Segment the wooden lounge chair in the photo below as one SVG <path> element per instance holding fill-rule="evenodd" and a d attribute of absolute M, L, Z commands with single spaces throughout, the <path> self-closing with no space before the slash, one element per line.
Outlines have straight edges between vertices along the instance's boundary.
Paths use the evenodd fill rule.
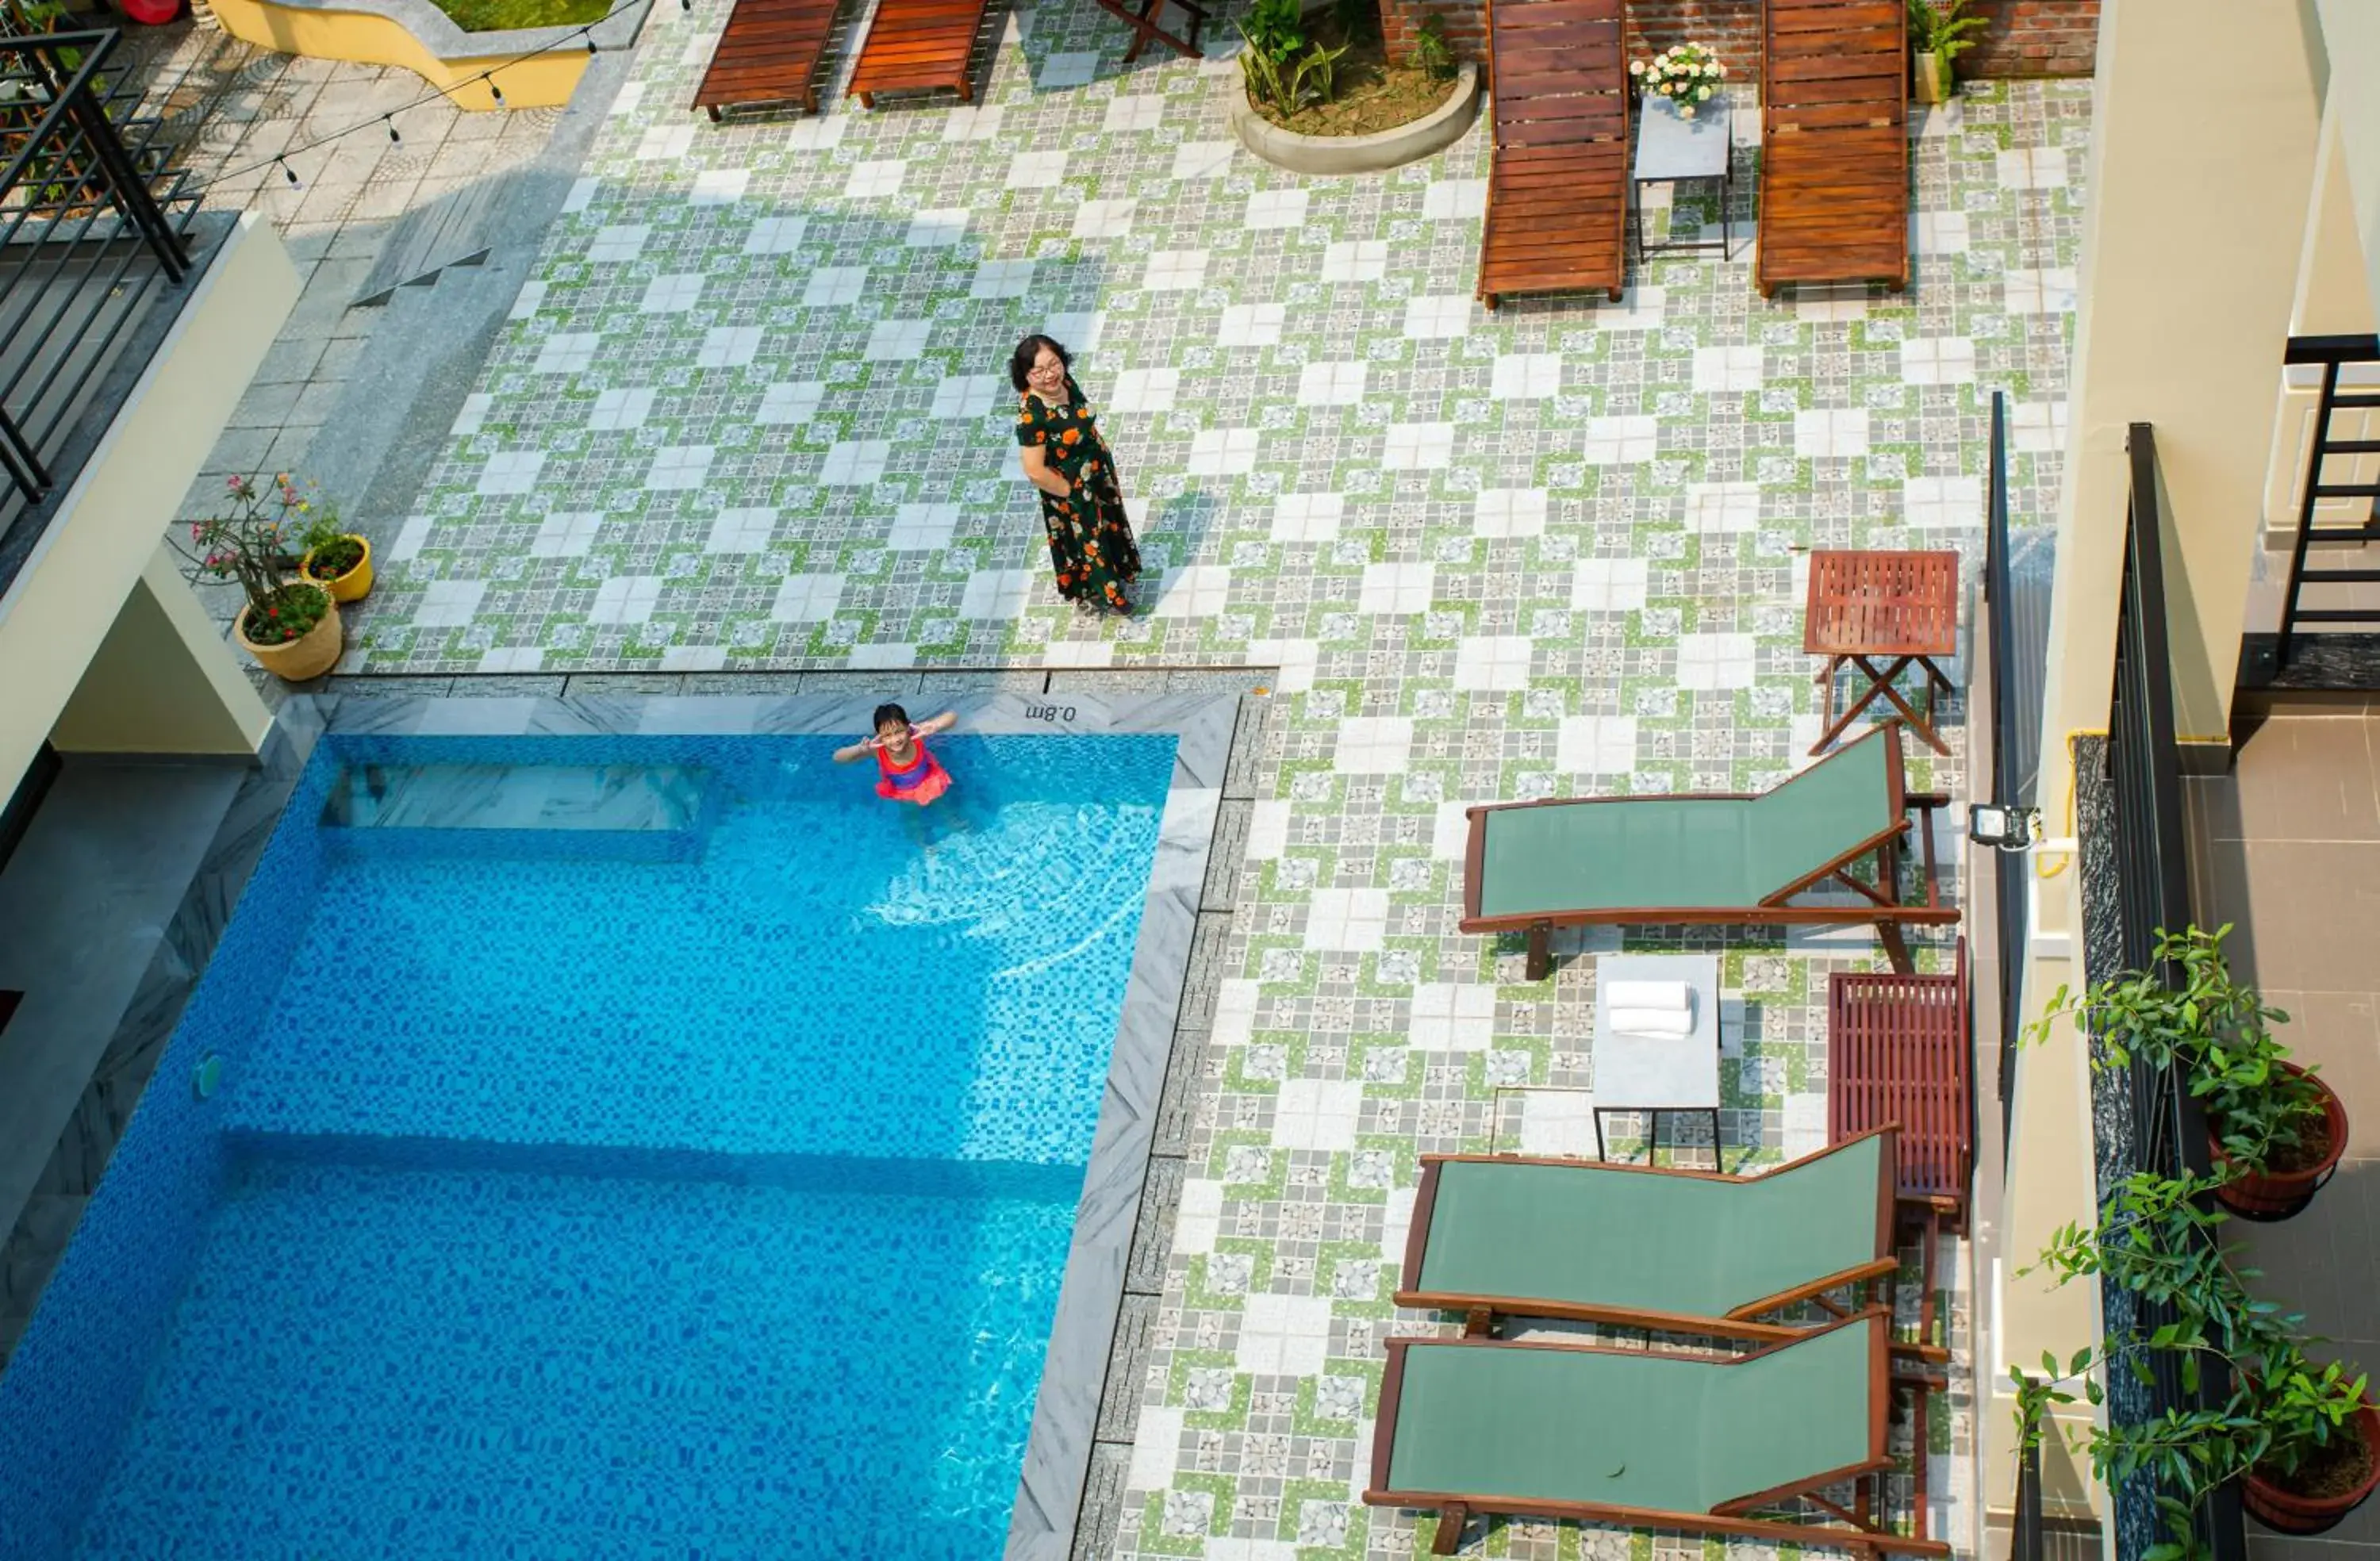
<path fill-rule="evenodd" d="M 817 113 L 815 80 L 840 8 L 840 0 L 736 0 L 691 105 L 707 111 L 711 121 L 721 121 L 725 107 L 766 103 L 797 103 L 806 113 Z"/>
<path fill-rule="evenodd" d="M 1949 925 L 1961 913 L 1939 898 L 1930 817 L 1949 801 L 1940 793 L 1906 793 L 1900 724 L 1888 721 L 1761 795 L 1665 794 L 1501 804 L 1470 809 L 1462 932 L 1528 934 L 1528 978 L 1541 980 L 1550 968 L 1549 933 L 1552 926 L 1673 925 L 1874 925 L 1897 970 L 1912 969 L 1900 929 L 1907 925 Z M 1904 902 L 1900 893 L 1900 854 L 1912 810 L 1918 815 L 1920 900 Z M 1844 891 L 1831 902 L 1812 902 L 1806 896 L 1822 887 Z M 1863 863 L 1872 869 L 1864 880 L 1853 871 Z"/>
<path fill-rule="evenodd" d="M 1630 82 L 1623 56 L 1621 0 L 1491 0 L 1488 6 L 1493 144 L 1477 292 L 1490 310 L 1507 295 L 1604 289 L 1615 302 L 1622 294 L 1629 163 Z"/>
<path fill-rule="evenodd" d="M 870 108 L 879 91 L 953 90 L 961 103 L 973 103 L 972 63 L 976 42 L 989 6 L 989 0 L 881 0 L 858 54 L 847 92 Z"/>
<path fill-rule="evenodd" d="M 1434 1554 L 1451 1555 L 1471 1515 L 1499 1513 L 1704 1533 L 1877 1555 L 1946 1556 L 1950 1546 L 1926 1536 L 1925 1458 L 1920 1433 L 1912 1533 L 1894 1532 L 1882 1523 L 1876 1477 L 1892 1466 L 1888 1429 L 1894 1386 L 1913 1388 L 1922 1427 L 1926 1383 L 1892 1377 L 1884 1313 L 1874 1310 L 1746 1356 L 1726 1357 L 1609 1347 L 1481 1340 L 1390 1339 L 1366 1504 L 1439 1511 Z M 1813 1521 L 1750 1517 L 1806 1496 Z M 1820 1493 L 1850 1481 L 1861 1487 L 1852 1506 L 1840 1506 Z"/>
<path fill-rule="evenodd" d="M 1466 1155 L 1426 1155 L 1396 1303 L 1467 1313 L 1466 1332 L 1484 1336 L 1505 1314 L 1574 1319 L 1615 1325 L 1774 1342 L 1803 1337 L 1809 1329 L 1771 1319 L 1788 1307 L 1888 1277 L 1894 1270 L 1894 1132 L 1878 1127 L 1758 1177 L 1614 1165 L 1593 1161 Z"/>
<path fill-rule="evenodd" d="M 1898 291 L 1909 277 L 1908 59 L 1905 8 L 1900 0 L 1763 0 L 1763 131 L 1757 220 L 1756 285 L 1765 296 L 1785 284 L 1881 281 Z"/>

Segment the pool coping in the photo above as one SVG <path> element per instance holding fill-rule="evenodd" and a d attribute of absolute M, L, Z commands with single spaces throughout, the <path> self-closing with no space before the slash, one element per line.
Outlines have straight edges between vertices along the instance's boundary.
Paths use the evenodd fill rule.
<path fill-rule="evenodd" d="M 1174 735 L 1178 745 L 1113 1049 L 1003 1554 L 1005 1561 L 1069 1561 L 1085 1518 L 1103 1402 L 1111 1390 L 1136 1405 L 1139 1388 L 1116 1345 L 1160 1116 L 1191 970 L 1193 948 L 1243 708 L 1259 700 L 1226 685 L 1171 693 L 993 690 L 948 696 L 911 695 L 916 717 L 956 711 L 964 732 L 982 734 Z M 851 676 L 854 694 L 698 695 L 622 693 L 385 694 L 334 689 L 309 700 L 327 736 L 816 735 L 863 732 L 877 698 L 875 685 Z"/>

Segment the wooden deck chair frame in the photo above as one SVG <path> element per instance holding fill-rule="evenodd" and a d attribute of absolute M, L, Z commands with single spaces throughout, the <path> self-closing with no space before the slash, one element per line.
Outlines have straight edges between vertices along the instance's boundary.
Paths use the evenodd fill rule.
<path fill-rule="evenodd" d="M 1788 1484 L 1735 1497 L 1706 1512 L 1688 1512 L 1396 1488 L 1390 1484 L 1391 1464 L 1407 1357 L 1415 1349 L 1463 1349 L 1575 1351 L 1609 1354 L 1641 1354 L 1629 1347 L 1472 1339 L 1390 1339 L 1365 1505 L 1438 1511 L 1440 1518 L 1431 1554 L 1452 1555 L 1471 1517 L 1496 1514 L 1602 1524 L 1629 1529 L 1674 1531 L 1883 1555 L 1947 1557 L 1951 1545 L 1926 1536 L 1927 1462 L 1922 1428 L 1912 1461 L 1914 1534 L 1901 1534 L 1884 1528 L 1877 1519 L 1876 1480 L 1895 1466 L 1888 1442 L 1894 1389 L 1911 1393 L 1914 1425 L 1925 1425 L 1927 1396 L 1940 1381 L 1924 1373 L 1893 1373 L 1884 1311 L 1867 1310 L 1819 1330 L 1742 1356 L 1701 1358 L 1721 1371 L 1779 1350 L 1793 1349 L 1820 1333 L 1861 1325 L 1872 1329 L 1867 1458 L 1856 1464 L 1815 1472 Z M 1806 1523 L 1751 1516 L 1796 1499 L 1806 1503 L 1828 1520 Z M 1854 1504 L 1846 1508 L 1820 1493 L 1846 1483 L 1855 1483 Z M 1583 1412 L 1626 1412 L 1623 1408 L 1582 1406 Z"/>
<path fill-rule="evenodd" d="M 1763 150 L 1755 221 L 1757 236 L 1754 283 L 1763 296 L 1772 296 L 1779 287 L 1880 281 L 1895 293 L 1905 289 L 1910 278 L 1911 248 L 1909 237 L 1911 159 L 1908 145 L 1910 76 L 1905 6 L 1890 0 L 1761 0 L 1760 15 Z M 1898 248 L 1898 263 L 1880 268 L 1849 267 L 1823 275 L 1777 275 L 1769 270 L 1775 254 L 1788 246 L 1773 244 L 1772 196 L 1783 182 L 1771 176 L 1776 163 L 1775 150 L 1789 139 L 1818 142 L 1851 136 L 1873 137 L 1888 127 L 1897 149 L 1899 207 L 1884 242 Z M 1845 122 L 1806 127 L 1791 120 L 1799 115 L 1840 116 L 1840 111 L 1817 103 L 1785 105 L 1785 93 L 1777 86 L 1782 67 L 1772 57 L 1780 16 L 1819 22 L 1836 12 L 1847 17 L 1842 31 L 1885 26 L 1893 29 L 1899 41 L 1889 109 L 1861 125 Z M 1795 28 L 1803 32 L 1824 33 L 1825 27 Z M 1845 220 L 1837 200 L 1831 221 Z M 1846 96 L 1838 101 L 1846 104 L 1865 101 Z"/>
<path fill-rule="evenodd" d="M 1458 930 L 1467 934 L 1524 933 L 1527 939 L 1526 977 L 1541 981 L 1551 970 L 1550 932 L 1555 927 L 1591 926 L 1850 926 L 1873 923 L 1896 971 L 1914 970 L 1901 929 L 1910 925 L 1954 925 L 1961 912 L 1942 901 L 1931 816 L 1949 805 L 1947 793 L 1906 792 L 1901 732 L 1897 720 L 1876 729 L 1889 747 L 1887 768 L 1891 824 L 1801 877 L 1767 894 L 1749 906 L 1633 907 L 1497 915 L 1480 914 L 1488 816 L 1509 808 L 1591 805 L 1622 807 L 1652 801 L 1750 801 L 1764 793 L 1662 793 L 1656 797 L 1551 798 L 1534 802 L 1488 805 L 1469 809 L 1463 913 Z M 1914 813 L 1923 901 L 1905 903 L 1899 895 L 1900 860 Z M 1850 888 L 1864 904 L 1796 905 L 1794 899 L 1822 886 Z M 1862 864 L 1873 865 L 1874 886 L 1853 874 Z M 1854 750 L 1848 745 L 1818 762 L 1828 764 Z"/>
<path fill-rule="evenodd" d="M 1392 1300 L 1401 1306 L 1466 1313 L 1465 1335 L 1485 1337 L 1500 1317 L 1518 1315 L 1581 1321 L 1678 1334 L 1779 1343 L 1807 1336 L 1813 1328 L 1771 1320 L 1775 1313 L 1812 1301 L 1839 1319 L 1852 1313 L 1828 1299 L 1834 1291 L 1855 1287 L 1865 1292 L 1898 1271 L 1895 1235 L 1900 1224 L 1895 1197 L 1896 1130 L 1890 1123 L 1850 1136 L 1762 1175 L 1775 1176 L 1841 1152 L 1856 1141 L 1887 1138 L 1875 1214 L 1875 1257 L 1850 1269 L 1820 1276 L 1775 1294 L 1748 1300 L 1719 1315 L 1658 1312 L 1576 1301 L 1425 1290 L 1419 1288 L 1433 1223 L 1443 1164 L 1479 1162 L 1558 1168 L 1579 1175 L 1656 1176 L 1691 1179 L 1742 1185 L 1763 1177 L 1559 1157 L 1453 1154 L 1425 1154 L 1400 1283 Z"/>
<path fill-rule="evenodd" d="M 1625 67 L 1625 7 L 1610 3 L 1608 16 L 1583 18 L 1567 26 L 1609 27 L 1612 50 L 1607 72 L 1580 83 L 1615 100 L 1610 134 L 1585 139 L 1507 141 L 1503 133 L 1506 74 L 1494 68 L 1500 59 L 1497 0 L 1487 0 L 1487 23 L 1489 74 L 1487 111 L 1491 144 L 1488 203 L 1483 224 L 1476 296 L 1492 312 L 1506 296 L 1572 292 L 1603 292 L 1616 304 L 1624 293 L 1630 193 L 1631 130 L 1635 110 L 1633 85 Z M 1542 198 L 1524 204 L 1517 190 L 1561 186 L 1582 225 L 1594 216 L 1590 202 L 1578 198 L 1579 158 L 1589 153 L 1611 165 L 1597 194 L 1610 210 L 1612 224 L 1608 259 L 1597 254 L 1592 267 L 1575 259 L 1557 279 L 1552 260 L 1528 282 L 1499 287 L 1491 285 L 1491 276 L 1510 273 L 1498 269 L 1500 252 L 1513 246 L 1514 224 L 1525 234 L 1534 234 L 1548 216 Z M 1583 252 L 1595 250 L 1597 240 L 1580 236 L 1563 244 L 1540 239 L 1547 248 Z M 1507 31 L 1514 26 L 1508 13 L 1524 7 L 1506 0 Z M 1558 52 L 1547 50 L 1548 66 L 1563 68 Z"/>
<path fill-rule="evenodd" d="M 777 103 L 796 103 L 806 114 L 817 113 L 817 80 L 842 9 L 841 0 L 735 0 L 690 106 L 706 111 L 711 122 L 721 122 L 723 109 Z"/>

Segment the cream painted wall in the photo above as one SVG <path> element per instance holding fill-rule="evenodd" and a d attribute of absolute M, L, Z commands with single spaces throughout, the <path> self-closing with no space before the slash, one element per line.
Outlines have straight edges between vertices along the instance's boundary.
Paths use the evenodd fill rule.
<path fill-rule="evenodd" d="M 2380 6 L 2372 0 L 2315 0 L 2330 72 L 2328 102 L 2337 105 L 2371 297 L 2380 300 Z"/>
<path fill-rule="evenodd" d="M 273 717 L 223 645 L 222 636 L 180 574 L 174 554 L 161 541 L 64 709 L 49 740 L 60 752 L 254 756 L 271 727 Z"/>
<path fill-rule="evenodd" d="M 2252 553 L 2274 444 L 2276 386 L 2297 286 L 2319 141 L 2318 40 L 2307 41 L 2298 0 L 2105 0 L 2101 15 L 2069 421 L 2042 740 L 2044 813 L 2053 835 L 2071 830 L 2070 733 L 2107 725 L 2129 478 L 2128 424 L 2154 424 L 2169 521 L 2165 540 L 2178 730 L 2186 738 L 2225 741 Z M 2018 1276 L 2063 1223 L 2095 1217 L 2088 1057 L 2080 1037 L 2063 1024 L 2017 1059 L 1985 1432 L 1986 1502 L 2005 1507 L 2014 1492 L 2012 1401 L 2002 1386 L 2010 1364 L 2037 1371 L 2045 1349 L 2064 1360 L 2100 1335 L 2098 1296 L 2084 1283 L 2056 1290 Z M 2057 986 L 2084 978 L 2063 947 L 2082 923 L 2072 866 L 2040 888 L 2022 1000 L 2028 1017 L 2041 1013 Z M 2051 1460 L 2050 1491 L 2076 1502 L 2090 1487 L 2085 1470 Z M 2258 50 L 2207 49 L 2211 37 L 2264 39 Z"/>
<path fill-rule="evenodd" d="M 155 560 L 160 539 L 298 296 L 300 280 L 269 223 L 248 213 L 202 275 L 185 284 L 191 296 L 91 458 L 67 492 L 42 542 L 0 602 L 0 684 L 9 694 L 0 704 L 0 790 L 12 789 L 67 706 L 136 584 Z M 210 632 L 203 644 L 186 644 L 192 657 L 217 659 L 219 673 L 239 677 L 228 646 Z M 253 717 L 233 717 L 244 730 Z"/>
<path fill-rule="evenodd" d="M 2052 1289 L 2041 1276 L 2022 1276 L 2056 1228 L 2069 1222 L 2091 1223 L 2096 1218 L 2088 1053 L 2074 1027 L 2061 1020 L 2019 1055 L 2000 1221 L 2002 1246 L 1992 1295 L 1993 1349 L 1978 1369 L 1986 1377 L 1983 1423 L 1987 1507 L 2005 1509 L 2013 1504 L 2017 1470 L 2015 1406 L 2008 1368 L 2040 1375 L 2045 1350 L 2064 1361 L 2100 1336 L 2102 1313 L 2097 1288 L 2084 1280 Z M 2084 1459 L 2070 1454 L 2063 1442 L 2044 1445 L 2044 1503 L 2052 1517 L 2088 1514 L 2098 1495 Z M 2049 993 L 2082 979 L 2077 962 L 2034 956 L 2027 961 L 2028 1018 L 2046 1008 Z M 2080 1404 L 2064 1418 L 2069 1428 L 2087 1426 L 2093 1411 Z"/>
<path fill-rule="evenodd" d="M 2102 14 L 2058 555 L 2042 753 L 2063 756 L 2069 732 L 2106 726 L 2128 483 L 2127 424 L 2155 424 L 2170 523 L 2166 554 L 2178 732 L 2187 740 L 2225 741 L 2250 564 L 2277 412 L 2273 385 L 2289 327 L 2317 149 L 2318 104 L 2296 0 L 2107 0 Z M 2063 763 L 2046 766 L 2044 809 L 2053 820 L 2068 812 L 2071 780 Z M 2206 39 L 2225 36 L 2265 39 L 2260 50 L 2209 50 Z"/>
<path fill-rule="evenodd" d="M 2334 95 L 2324 104 L 2320 148 L 2291 317 L 2291 335 L 2366 334 L 2374 331 L 2374 294 L 2351 195 L 2343 129 L 2346 106 Z M 2313 365 L 2275 374 L 2279 405 L 2265 492 L 2263 547 L 2287 547 L 2293 539 L 2318 405 L 2321 370 Z M 2370 482 L 2380 478 L 2380 456 L 2332 454 L 2325 463 L 2325 475 L 2334 482 Z M 2334 431 L 2345 439 L 2380 440 L 2380 416 L 2344 409 L 2334 414 Z M 2369 513 L 2369 502 L 2328 500 L 2316 503 L 2317 526 L 2358 525 Z M 2275 624 L 2259 623 L 2250 627 L 2267 631 Z"/>

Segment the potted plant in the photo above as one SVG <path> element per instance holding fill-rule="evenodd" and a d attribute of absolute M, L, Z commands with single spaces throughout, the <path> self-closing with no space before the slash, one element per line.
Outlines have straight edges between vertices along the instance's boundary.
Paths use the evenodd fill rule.
<path fill-rule="evenodd" d="M 343 630 L 329 587 L 311 580 L 286 578 L 287 557 L 297 541 L 306 502 L 284 473 L 268 484 L 237 476 L 226 479 L 230 513 L 192 523 L 188 545 L 174 539 L 196 576 L 237 582 L 244 599 L 233 626 L 236 639 L 266 670 L 289 682 L 302 681 L 321 675 L 335 663 L 343 648 Z"/>
<path fill-rule="evenodd" d="M 2087 1274 L 2168 1311 L 2174 1319 L 2142 1334 L 2111 1337 L 2061 1366 L 2046 1354 L 2041 1380 L 2014 1372 L 2021 1438 L 2033 1440 L 2051 1406 L 2075 1402 L 2074 1383 L 2094 1407 L 2105 1403 L 2107 1390 L 2093 1372 L 2121 1365 L 2146 1386 L 2159 1355 L 2176 1361 L 2182 1386 L 2195 1395 L 2208 1361 L 2220 1357 L 2232 1370 L 2229 1392 L 2221 1403 L 2168 1407 L 2162 1415 L 2135 1422 L 2112 1417 L 2081 1434 L 2096 1471 L 2110 1483 L 2143 1476 L 2157 1481 L 2155 1503 L 2173 1540 L 2148 1552 L 2150 1561 L 2179 1561 L 2195 1551 L 2195 1514 L 2208 1494 L 2236 1477 L 2248 1510 L 2267 1526 L 2290 1534 L 2317 1534 L 2336 1525 L 2380 1486 L 2380 1414 L 2366 1398 L 2367 1379 L 2334 1362 L 2316 1364 L 2306 1356 L 2301 1317 L 2252 1298 L 2220 1246 L 2215 1232 L 2227 1216 L 2205 1201 L 2221 1178 L 2171 1178 L 2143 1171 L 2121 1183 L 2091 1230 L 2072 1224 L 2057 1233 L 2031 1272 L 2047 1268 L 2060 1284 Z"/>
<path fill-rule="evenodd" d="M 298 506 L 304 522 L 298 542 L 303 550 L 298 572 L 329 589 L 334 600 L 345 604 L 361 600 L 368 595 L 373 582 L 371 552 L 368 538 L 341 529 L 334 505 L 302 499 Z"/>
<path fill-rule="evenodd" d="M 1954 92 L 1953 61 L 1957 55 L 1973 46 L 1973 40 L 1967 35 L 1985 26 L 1985 18 L 1965 13 L 1969 0 L 1907 0 L 1910 46 L 1913 66 L 1914 96 L 1920 103 L 1933 104 L 1948 102 Z"/>
<path fill-rule="evenodd" d="M 1690 42 L 1672 46 L 1648 60 L 1631 61 L 1630 72 L 1643 94 L 1667 102 L 1681 118 L 1692 120 L 1700 105 L 1705 104 L 1721 89 L 1727 75 L 1726 67 L 1707 46 Z"/>
<path fill-rule="evenodd" d="M 2157 933 L 2153 968 L 2107 978 L 2078 997 L 2060 987 L 2034 1035 L 2038 1038 L 2049 1017 L 2067 1013 L 2105 1045 L 2104 1065 L 2125 1066 L 2136 1056 L 2176 1073 L 2204 1111 L 2211 1156 L 2223 1177 L 2216 1196 L 2236 1212 L 2256 1218 L 2283 1218 L 2302 1208 L 2335 1170 L 2349 1142 L 2344 1104 L 2312 1071 L 2286 1060 L 2289 1050 L 2274 1039 L 2270 1025 L 2289 1020 L 2284 1011 L 2264 1005 L 2255 990 L 2232 979 L 2221 947 L 2228 926 L 2210 933 L 2199 928 Z"/>

